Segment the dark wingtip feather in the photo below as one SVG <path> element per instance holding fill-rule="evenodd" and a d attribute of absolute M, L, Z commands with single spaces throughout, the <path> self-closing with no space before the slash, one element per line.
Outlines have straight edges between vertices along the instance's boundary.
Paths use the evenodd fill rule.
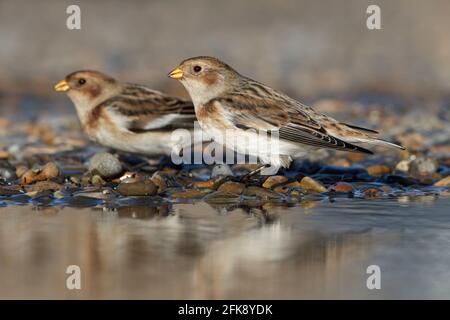
<path fill-rule="evenodd" d="M 365 133 L 378 134 L 379 132 L 375 130 L 361 127 L 345 123 L 341 123 L 341 124 L 346 126 L 354 130 L 359 131 Z"/>

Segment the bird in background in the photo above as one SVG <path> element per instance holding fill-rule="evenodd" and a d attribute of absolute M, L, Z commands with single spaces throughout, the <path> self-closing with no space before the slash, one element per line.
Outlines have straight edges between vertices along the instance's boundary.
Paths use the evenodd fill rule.
<path fill-rule="evenodd" d="M 404 147 L 378 138 L 376 131 L 341 122 L 321 113 L 317 112 L 312 108 L 270 87 L 242 75 L 225 63 L 214 57 L 201 56 L 187 59 L 181 62 L 179 66 L 169 73 L 169 77 L 179 80 L 188 92 L 194 104 L 196 116 L 204 132 L 212 137 L 224 135 L 224 131 L 233 131 L 237 142 L 232 147 L 238 152 L 259 157 L 261 163 L 281 167 L 289 167 L 293 157 L 300 157 L 314 149 L 325 148 L 369 154 L 373 154 L 366 146 L 379 145 L 401 149 Z M 263 131 L 276 132 L 278 139 L 277 154 L 257 147 L 263 139 L 262 145 L 267 142 L 267 138 L 256 132 Z M 250 141 L 244 144 L 244 140 Z"/>
<path fill-rule="evenodd" d="M 54 86 L 55 91 L 65 92 L 74 104 L 83 129 L 90 139 L 100 144 L 117 150 L 151 156 L 164 154 L 168 156 L 176 145 L 190 144 L 190 141 L 175 141 L 171 139 L 173 130 L 180 128 L 193 129 L 195 118 L 194 105 L 189 101 L 166 95 L 158 91 L 136 84 L 122 83 L 107 75 L 97 71 L 74 71 Z"/>

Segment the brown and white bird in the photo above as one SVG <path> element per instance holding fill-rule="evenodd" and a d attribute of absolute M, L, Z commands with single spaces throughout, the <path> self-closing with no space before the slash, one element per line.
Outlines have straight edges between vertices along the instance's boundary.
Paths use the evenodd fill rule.
<path fill-rule="evenodd" d="M 268 86 L 241 75 L 227 64 L 215 58 L 202 56 L 184 60 L 177 68 L 170 72 L 169 77 L 180 80 L 190 95 L 195 107 L 195 113 L 203 131 L 212 137 L 220 136 L 221 141 L 230 129 L 234 134 L 237 142 L 232 146 L 237 152 L 259 157 L 262 163 L 280 167 L 288 167 L 291 161 L 291 157 L 299 157 L 313 149 L 326 148 L 369 154 L 373 153 L 360 145 L 381 145 L 403 149 L 403 147 L 378 138 L 376 131 L 340 122 L 313 109 Z M 265 149 L 258 146 L 267 144 L 268 140 L 261 132 L 270 132 L 278 137 L 276 153 L 271 149 Z"/>
<path fill-rule="evenodd" d="M 97 71 L 78 71 L 68 75 L 53 88 L 57 91 L 66 92 L 74 104 L 82 126 L 89 138 L 105 146 L 118 150 L 151 156 L 165 154 L 170 154 L 176 144 L 180 148 L 185 142 L 171 140 L 173 130 L 180 128 L 192 129 L 195 119 L 195 111 L 192 103 L 188 101 L 166 95 L 158 91 L 152 90 L 142 85 L 122 83 L 107 75 Z"/>

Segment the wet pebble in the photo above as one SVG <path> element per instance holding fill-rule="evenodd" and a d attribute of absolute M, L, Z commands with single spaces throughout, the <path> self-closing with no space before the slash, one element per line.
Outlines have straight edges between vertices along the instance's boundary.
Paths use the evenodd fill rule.
<path fill-rule="evenodd" d="M 202 181 L 194 181 L 191 186 L 194 188 L 203 188 L 214 189 L 215 185 L 217 181 L 214 179 L 210 179 L 212 180 Z"/>
<path fill-rule="evenodd" d="M 14 169 L 12 168 L 6 167 L 2 167 L 4 168 L 0 168 L 0 179 L 7 181 L 11 181 L 16 179 L 17 177 Z"/>
<path fill-rule="evenodd" d="M 266 179 L 262 185 L 262 187 L 270 189 L 275 186 L 286 182 L 288 181 L 288 178 L 284 176 L 278 175 L 276 176 L 270 176 Z"/>
<path fill-rule="evenodd" d="M 334 185 L 330 187 L 330 190 L 338 192 L 353 192 L 354 188 L 353 187 L 350 183 L 344 182 L 339 182 Z"/>
<path fill-rule="evenodd" d="M 118 159 L 113 155 L 109 153 L 97 153 L 90 159 L 88 167 L 89 171 L 95 174 L 99 174 L 103 178 L 109 178 L 117 176 L 122 172 L 122 165 Z"/>
<path fill-rule="evenodd" d="M 0 150 L 0 160 L 6 160 L 10 158 L 11 156 L 11 155 L 8 151 L 2 150 Z"/>
<path fill-rule="evenodd" d="M 415 177 L 426 176 L 430 175 L 434 173 L 438 170 L 439 166 L 439 165 L 436 160 L 429 158 L 425 158 L 421 157 L 414 160 L 410 163 L 410 171 L 411 175 Z"/>
<path fill-rule="evenodd" d="M 384 174 L 388 174 L 392 172 L 391 168 L 385 165 L 372 165 L 367 168 L 368 174 L 372 176 L 376 176 Z"/>
<path fill-rule="evenodd" d="M 94 175 L 91 180 L 91 183 L 95 186 L 101 186 L 105 185 L 106 182 L 103 179 L 100 175 Z"/>
<path fill-rule="evenodd" d="M 39 192 L 43 191 L 52 190 L 54 191 L 63 189 L 63 186 L 55 182 L 51 181 L 40 181 L 35 184 L 26 186 L 25 188 L 27 192 Z"/>
<path fill-rule="evenodd" d="M 150 180 L 146 180 L 144 181 L 135 182 L 129 183 L 120 183 L 117 188 L 117 190 L 121 195 L 126 196 L 148 196 L 153 195 L 157 193 L 157 186 Z"/>
<path fill-rule="evenodd" d="M 297 181 L 296 181 L 285 184 L 281 185 L 280 185 L 276 187 L 273 189 L 275 192 L 284 193 L 292 192 L 293 189 L 297 189 L 295 190 L 301 189 L 301 183 Z"/>
<path fill-rule="evenodd" d="M 321 183 L 309 177 L 304 177 L 300 182 L 300 187 L 304 190 L 310 192 L 316 192 L 320 193 L 328 191 L 327 190 Z"/>
<path fill-rule="evenodd" d="M 245 185 L 241 183 L 228 181 L 224 183 L 217 189 L 220 191 L 236 194 L 241 194 L 245 188 Z"/>
<path fill-rule="evenodd" d="M 376 198 L 380 196 L 381 196 L 381 191 L 379 189 L 375 188 L 367 188 L 367 189 L 363 191 L 365 197 L 368 198 Z"/>
<path fill-rule="evenodd" d="M 410 165 L 410 161 L 408 160 L 401 160 L 401 161 L 397 163 L 395 170 L 403 172 L 409 172 Z"/>
<path fill-rule="evenodd" d="M 263 188 L 255 186 L 250 186 L 245 189 L 243 193 L 245 196 L 256 197 L 260 198 L 262 200 L 272 200 L 279 199 L 283 196 L 282 195 L 276 192 Z"/>
<path fill-rule="evenodd" d="M 435 183 L 434 182 L 434 186 L 443 187 L 449 186 L 450 184 L 450 176 L 448 176 L 440 180 Z"/>
<path fill-rule="evenodd" d="M 22 175 L 21 179 L 21 183 L 24 184 L 28 184 L 32 183 L 36 181 L 42 181 L 58 177 L 60 172 L 60 171 L 57 165 L 53 162 L 48 162 L 44 167 L 36 169 L 33 169 L 29 170 Z"/>

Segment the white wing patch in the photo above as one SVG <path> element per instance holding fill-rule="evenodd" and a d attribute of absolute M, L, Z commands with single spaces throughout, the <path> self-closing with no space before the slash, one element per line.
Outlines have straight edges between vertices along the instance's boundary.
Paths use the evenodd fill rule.
<path fill-rule="evenodd" d="M 143 129 L 148 130 L 161 128 L 166 126 L 173 122 L 174 120 L 180 116 L 181 115 L 175 114 L 169 114 L 158 118 L 150 122 L 146 125 L 143 128 Z"/>

